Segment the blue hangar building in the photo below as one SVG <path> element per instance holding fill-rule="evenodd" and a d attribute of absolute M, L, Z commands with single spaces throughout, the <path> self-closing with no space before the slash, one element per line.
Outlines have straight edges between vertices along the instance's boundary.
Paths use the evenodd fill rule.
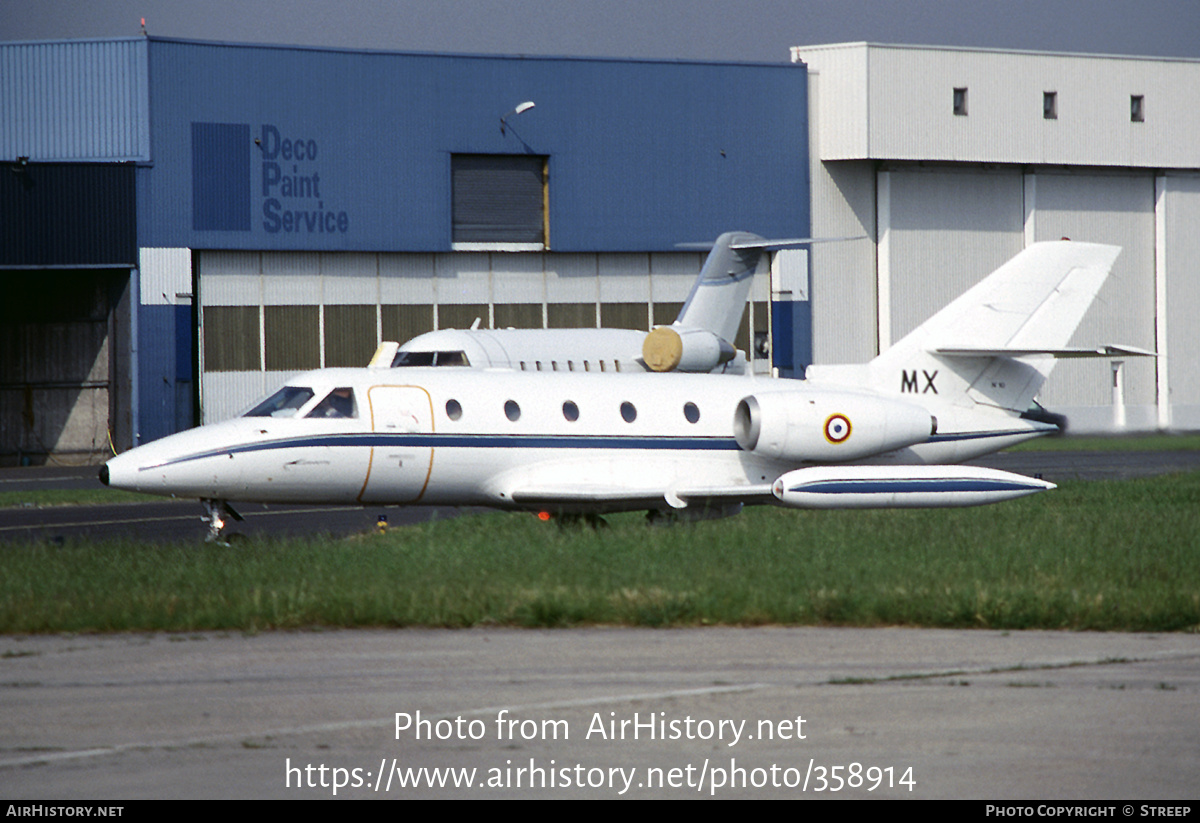
<path fill-rule="evenodd" d="M 804 64 L 743 64 L 391 53 L 140 38 L 0 44 L 0 279 L 0 462 L 39 462 L 49 455 L 82 462 L 234 413 L 299 370 L 365 364 L 380 340 L 404 340 L 437 327 L 642 327 L 673 320 L 703 262 L 703 253 L 677 248 L 737 228 L 776 238 L 809 236 L 807 78 Z M 759 276 L 737 343 L 745 351 L 768 339 L 775 344 L 755 368 L 800 375 L 812 349 L 805 288 L 783 292 Z M 789 267 L 807 278 L 807 256 L 793 251 Z"/>

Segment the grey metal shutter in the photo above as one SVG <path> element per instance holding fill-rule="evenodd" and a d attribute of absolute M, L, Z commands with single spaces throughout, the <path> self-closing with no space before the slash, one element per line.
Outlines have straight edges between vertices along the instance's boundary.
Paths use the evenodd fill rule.
<path fill-rule="evenodd" d="M 504 243 L 544 243 L 543 182 L 544 157 L 528 155 L 453 155 L 452 160 L 453 242 Z"/>

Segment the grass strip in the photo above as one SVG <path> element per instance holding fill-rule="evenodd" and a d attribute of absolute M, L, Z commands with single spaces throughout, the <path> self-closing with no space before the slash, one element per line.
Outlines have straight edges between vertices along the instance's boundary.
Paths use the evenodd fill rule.
<path fill-rule="evenodd" d="M 648 528 L 640 514 L 611 517 L 608 529 L 561 528 L 518 513 L 471 516 L 350 538 L 235 543 L 234 547 L 121 543 L 7 546 L 0 553 L 0 633 L 294 629 L 312 627 L 424 626 L 753 625 L 910 626 L 1194 632 L 1200 625 L 1200 473 L 1132 480 L 1063 484 L 1059 490 L 1004 504 L 970 509 L 817 512 L 758 507 L 726 520 Z"/>
<path fill-rule="evenodd" d="M 5 508 L 34 507 L 68 505 L 95 505 L 129 503 L 162 502 L 171 499 L 166 497 L 101 487 L 97 482 L 97 487 L 92 489 L 51 489 L 16 491 L 0 491 L 0 509 Z"/>
<path fill-rule="evenodd" d="M 1098 451 L 1102 452 L 1149 451 L 1191 451 L 1200 450 L 1200 434 L 1157 434 L 1096 435 L 1092 436 L 1082 435 L 1048 436 L 1040 437 L 1012 447 L 1007 451 Z"/>

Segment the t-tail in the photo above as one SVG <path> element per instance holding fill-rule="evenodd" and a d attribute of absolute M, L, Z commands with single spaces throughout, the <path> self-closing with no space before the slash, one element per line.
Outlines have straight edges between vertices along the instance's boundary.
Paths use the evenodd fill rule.
<path fill-rule="evenodd" d="M 1140 348 L 1114 345 L 1091 348 L 1068 347 L 1071 338 L 1105 282 L 1120 251 L 1120 247 L 1068 241 L 1032 244 L 867 364 L 843 366 L 810 366 L 805 376 L 813 382 L 868 388 L 878 393 L 899 395 L 928 407 L 940 421 L 938 440 L 986 438 L 1013 431 L 1012 442 L 1065 429 L 1065 419 L 1042 410 L 1034 400 L 1059 358 L 1154 355 Z M 995 449 L 995 447 L 959 450 L 961 459 Z"/>
<path fill-rule="evenodd" d="M 716 240 L 676 320 L 671 325 L 654 328 L 645 338 L 642 353 L 645 364 L 652 371 L 708 372 L 736 357 L 736 350 L 731 341 L 735 339 L 754 277 L 762 257 L 764 238 L 748 232 L 725 232 Z"/>
<path fill-rule="evenodd" d="M 806 247 L 814 243 L 846 240 L 859 238 L 809 238 L 770 240 L 749 232 L 735 231 L 724 233 L 717 238 L 676 320 L 671 325 L 654 328 L 646 337 L 643 346 L 643 361 L 651 371 L 709 372 L 738 355 L 733 344 L 744 313 L 754 276 L 765 260 L 763 252 Z M 709 248 L 707 244 L 681 244 L 680 248 Z"/>

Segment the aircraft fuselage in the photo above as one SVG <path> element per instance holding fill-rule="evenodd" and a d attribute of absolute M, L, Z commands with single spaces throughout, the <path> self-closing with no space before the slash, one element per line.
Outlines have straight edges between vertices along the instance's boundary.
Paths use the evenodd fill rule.
<path fill-rule="evenodd" d="M 393 369 L 327 369 L 299 375 L 287 383 L 296 393 L 243 416 L 164 438 L 109 460 L 102 477 L 111 486 L 151 493 L 229 501 L 388 504 L 440 504 L 582 511 L 683 507 L 696 501 L 774 502 L 771 484 L 786 472 L 807 466 L 880 460 L 896 465 L 932 462 L 930 450 L 946 449 L 947 435 L 934 435 L 931 412 L 917 404 L 857 391 L 815 387 L 800 381 L 688 374 L 529 374 L 510 370 L 419 368 Z M 754 395 L 767 412 L 784 404 L 788 419 L 768 420 L 756 429 L 754 444 L 739 441 L 736 418 L 741 403 Z M 980 454 L 1044 432 L 1046 426 L 1016 419 L 1007 436 L 977 446 Z M 335 415 L 331 403 L 340 392 L 350 405 Z"/>

